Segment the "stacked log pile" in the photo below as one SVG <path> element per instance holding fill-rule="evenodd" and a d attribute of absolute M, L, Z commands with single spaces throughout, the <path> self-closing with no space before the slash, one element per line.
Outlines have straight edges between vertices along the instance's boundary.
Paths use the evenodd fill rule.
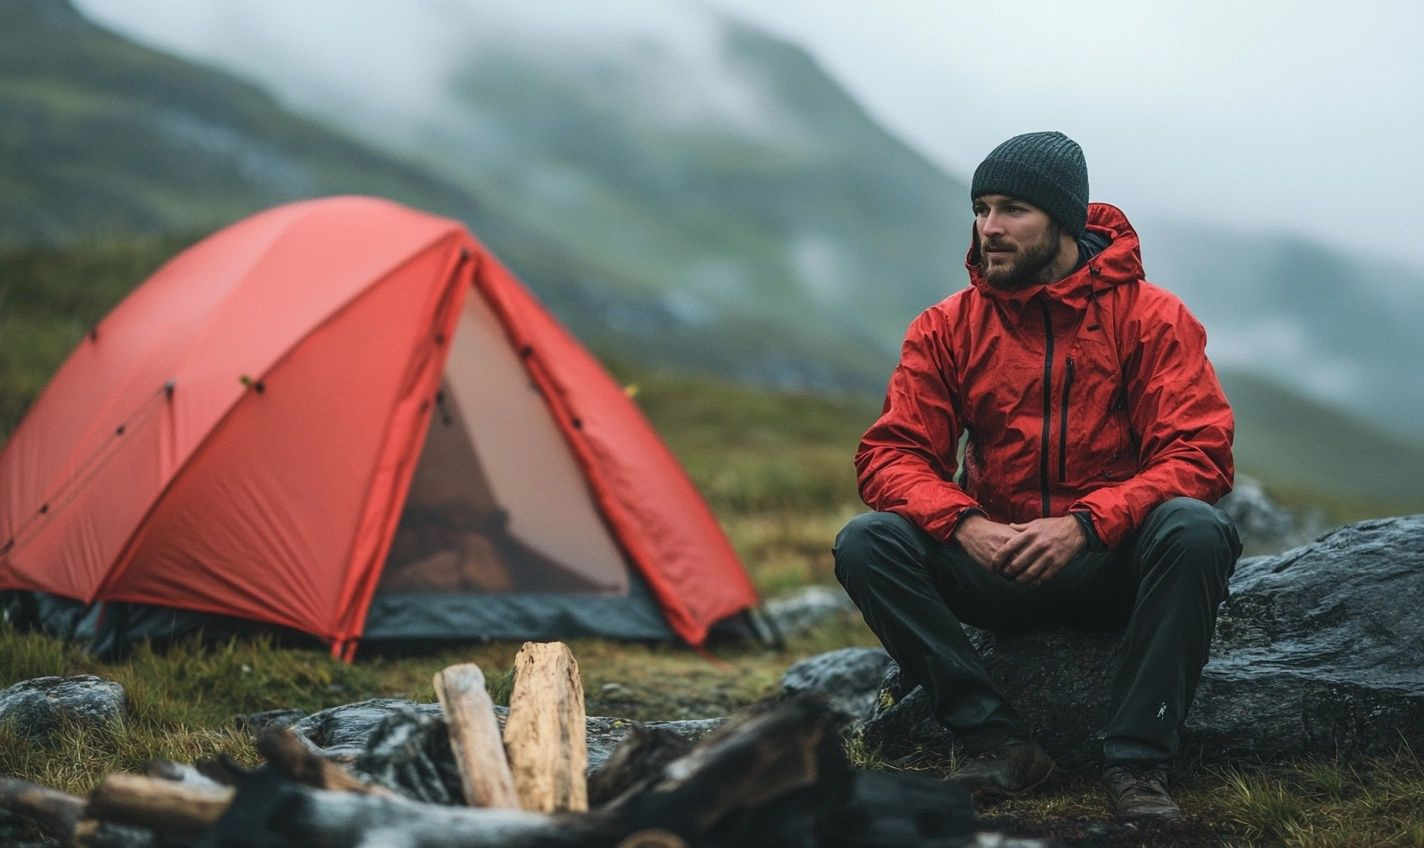
<path fill-rule="evenodd" d="M 314 752 L 288 728 L 265 728 L 254 741 L 266 763 L 250 771 L 227 761 L 188 766 L 156 763 L 147 775 L 111 774 L 86 800 L 17 780 L 0 779 L 0 807 L 32 821 L 63 844 L 104 848 L 182 845 L 210 848 L 325 846 L 329 848 L 524 848 L 531 845 L 558 848 L 671 848 L 771 846 L 971 845 L 976 842 L 973 806 L 965 793 L 952 784 L 920 774 L 854 771 L 843 754 L 836 715 L 815 697 L 797 697 L 749 710 L 695 745 L 674 734 L 636 727 L 604 765 L 585 777 L 584 702 L 578 666 L 564 644 L 527 644 L 516 659 L 514 688 L 502 736 L 478 667 L 455 665 L 435 676 L 436 691 L 447 722 L 466 807 L 419 802 L 358 777 Z"/>

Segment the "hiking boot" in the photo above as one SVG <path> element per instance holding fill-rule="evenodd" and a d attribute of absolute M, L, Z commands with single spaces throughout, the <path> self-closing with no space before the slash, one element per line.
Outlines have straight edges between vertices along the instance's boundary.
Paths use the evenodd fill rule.
<path fill-rule="evenodd" d="M 1055 766 L 1053 760 L 1032 740 L 1005 743 L 973 756 L 962 766 L 949 776 L 949 780 L 962 786 L 974 794 L 997 799 L 1017 797 L 1035 789 L 1046 781 Z"/>
<path fill-rule="evenodd" d="M 1153 766 L 1116 766 L 1105 768 L 1103 778 L 1116 818 L 1123 821 L 1182 821 L 1183 815 L 1178 805 L 1170 798 L 1167 789 L 1167 767 L 1163 765 Z"/>

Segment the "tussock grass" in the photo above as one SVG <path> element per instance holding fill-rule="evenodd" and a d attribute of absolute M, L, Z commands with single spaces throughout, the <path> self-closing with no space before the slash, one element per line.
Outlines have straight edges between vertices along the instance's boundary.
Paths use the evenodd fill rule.
<path fill-rule="evenodd" d="M 1246 844 L 1265 844 L 1309 848 L 1344 845 L 1424 847 L 1424 763 L 1410 749 L 1402 747 L 1392 756 L 1353 760 L 1345 758 L 1308 758 L 1282 765 L 1239 767 L 1208 771 L 1198 779 L 1205 785 L 1217 783 L 1221 789 L 1210 800 L 1215 815 L 1230 823 Z"/>

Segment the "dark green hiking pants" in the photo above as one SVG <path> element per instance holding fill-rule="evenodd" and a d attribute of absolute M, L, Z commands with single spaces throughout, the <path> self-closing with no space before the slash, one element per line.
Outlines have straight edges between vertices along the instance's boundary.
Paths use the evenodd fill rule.
<path fill-rule="evenodd" d="M 942 545 L 900 515 L 873 512 L 855 517 L 841 532 L 835 543 L 836 575 L 904 674 L 929 689 L 937 716 L 966 753 L 988 749 L 1008 739 L 1032 737 L 990 678 L 979 655 L 962 630 L 960 622 L 995 631 L 1023 630 L 1046 625 L 1082 626 L 1097 629 L 1126 627 L 1126 655 L 1113 681 L 1104 752 L 1105 763 L 1163 763 L 1176 753 L 1181 729 L 1209 651 L 1217 612 L 1241 548 L 1235 525 L 1224 513 L 1201 501 L 1178 497 L 1158 507 L 1125 543 L 1113 551 L 1081 554 L 1039 587 L 1027 587 L 980 567 L 956 544 Z"/>

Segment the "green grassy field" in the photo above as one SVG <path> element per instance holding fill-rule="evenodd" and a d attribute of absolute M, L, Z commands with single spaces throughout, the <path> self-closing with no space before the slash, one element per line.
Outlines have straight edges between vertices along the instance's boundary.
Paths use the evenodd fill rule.
<path fill-rule="evenodd" d="M 124 722 L 110 729 L 65 732 L 46 745 L 28 743 L 11 728 L 0 728 L 0 772 L 82 795 L 110 770 L 136 770 L 153 757 L 189 762 L 221 753 L 249 763 L 256 757 L 236 717 L 288 706 L 310 711 L 381 695 L 433 701 L 432 674 L 453 662 L 477 662 L 497 696 L 506 687 L 516 644 L 487 644 L 422 656 L 366 656 L 351 666 L 335 662 L 323 651 L 278 648 L 263 640 L 233 642 L 211 648 L 185 643 L 161 654 L 142 649 L 120 662 L 100 662 L 67 644 L 0 626 L 0 687 L 42 675 L 92 673 L 117 680 L 129 694 Z M 695 380 L 615 363 L 614 367 L 707 497 L 764 597 L 810 584 L 834 585 L 829 544 L 839 526 L 859 509 L 850 460 L 858 435 L 878 410 L 874 400 L 777 393 L 706 379 Z M 1065 776 L 1038 797 L 984 810 L 988 825 L 1023 834 L 1056 835 L 1079 845 L 1380 845 L 1424 847 L 1424 768 L 1415 752 L 1401 751 L 1395 758 L 1207 765 L 1188 757 L 1175 772 L 1181 801 L 1194 818 L 1180 834 L 1101 832 L 1109 811 L 1091 776 Z M 590 714 L 649 720 L 722 716 L 776 693 L 783 670 L 798 659 L 841 646 L 876 644 L 858 620 L 833 620 L 775 650 L 745 644 L 716 646 L 708 658 L 682 648 L 580 640 L 569 643 L 582 669 Z M 61 254 L 17 251 L 0 255 L 0 430 L 6 433 L 68 349 L 133 283 L 181 244 L 181 240 L 100 242 Z M 852 745 L 851 752 L 866 766 L 884 766 Z M 944 772 L 950 761 L 930 756 L 931 769 Z M 1341 514 L 1373 508 L 1345 501 Z"/>

